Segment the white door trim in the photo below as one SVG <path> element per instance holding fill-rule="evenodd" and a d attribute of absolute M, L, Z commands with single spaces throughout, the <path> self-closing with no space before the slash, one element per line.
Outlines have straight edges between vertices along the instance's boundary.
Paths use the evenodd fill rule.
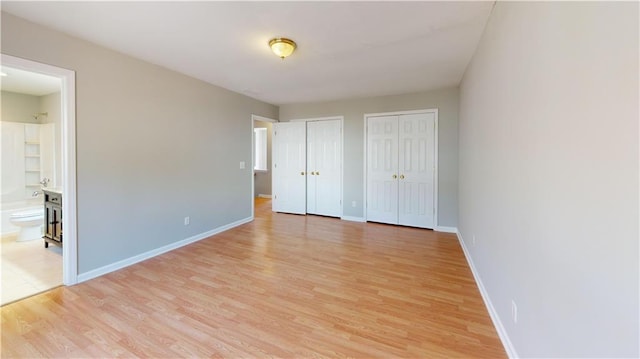
<path fill-rule="evenodd" d="M 251 114 L 252 121 L 273 122 L 271 123 L 279 122 L 278 120 L 265 117 L 258 115 Z"/>
<path fill-rule="evenodd" d="M 380 113 L 368 113 L 364 114 L 364 132 L 363 155 L 363 216 L 365 223 L 367 220 L 367 139 L 367 123 L 369 117 L 392 116 L 406 115 L 411 114 L 432 113 L 435 115 L 434 146 L 435 146 L 434 173 L 434 205 L 435 209 L 434 218 L 434 229 L 438 227 L 438 205 L 439 201 L 438 196 L 438 160 L 439 156 L 438 151 L 438 117 L 439 119 L 437 107 L 432 109 L 415 110 L 405 111 L 399 111 Z"/>
<path fill-rule="evenodd" d="M 396 111 L 392 112 L 376 113 L 370 113 L 364 114 L 365 118 L 368 117 L 392 116 L 406 115 L 415 114 L 429 113 L 433 113 L 437 114 L 439 109 L 434 109 L 413 110 L 407 111 Z"/>
<path fill-rule="evenodd" d="M 325 117 L 310 118 L 298 119 L 293 119 L 288 122 L 304 122 L 315 121 L 334 120 L 339 120 L 344 121 L 344 116 L 329 116 Z"/>
<path fill-rule="evenodd" d="M 279 122 L 278 120 L 252 114 L 251 117 L 251 154 L 250 171 L 249 171 L 251 178 L 251 214 L 250 219 L 253 220 L 255 216 L 255 178 L 253 166 L 255 159 L 255 139 L 254 137 L 255 121 L 258 121 L 275 123 Z"/>
<path fill-rule="evenodd" d="M 47 75 L 59 78 L 61 82 L 61 119 L 62 143 L 63 201 L 62 205 L 64 234 L 63 257 L 63 285 L 76 285 L 78 278 L 78 264 L 77 211 L 76 156 L 76 131 L 75 80 L 75 71 L 45 64 L 8 55 L 2 54 L 1 61 L 3 65 L 23 70 Z"/>

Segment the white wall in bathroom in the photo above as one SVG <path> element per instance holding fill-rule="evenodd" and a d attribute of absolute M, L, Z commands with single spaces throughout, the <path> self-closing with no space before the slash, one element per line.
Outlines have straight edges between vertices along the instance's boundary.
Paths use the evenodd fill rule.
<path fill-rule="evenodd" d="M 23 123 L 0 121 L 1 145 L 1 181 L 0 204 L 5 205 L 9 202 L 19 201 L 24 199 L 25 183 L 25 144 L 25 126 Z"/>
<path fill-rule="evenodd" d="M 40 157 L 40 171 L 39 182 L 46 177 L 49 181 L 47 184 L 48 187 L 58 187 L 60 183 L 56 181 L 56 165 L 59 160 L 61 151 L 55 145 L 55 123 L 48 123 L 46 124 L 36 125 L 39 127 Z"/>
<path fill-rule="evenodd" d="M 18 202 L 32 199 L 32 192 L 41 190 L 38 183 L 43 177 L 55 178 L 54 157 L 57 152 L 55 148 L 54 124 L 37 124 L 1 121 L 1 157 L 1 164 L 0 203 L 4 209 L 8 206 L 13 206 L 12 202 Z"/>
<path fill-rule="evenodd" d="M 54 150 L 53 154 L 54 170 L 54 174 L 51 179 L 50 187 L 57 187 L 62 185 L 62 160 L 61 151 L 62 147 L 61 114 L 61 101 L 60 92 L 59 92 L 39 97 L 40 112 L 45 112 L 49 114 L 41 119 L 43 124 L 53 124 L 54 140 Z"/>
<path fill-rule="evenodd" d="M 40 111 L 40 98 L 36 96 L 5 91 L 1 91 L 1 121 L 3 122 L 2 129 L 2 179 L 0 203 L 5 204 L 11 202 L 21 201 L 25 199 L 25 147 L 24 143 L 25 139 L 25 126 L 22 124 L 37 124 L 41 121 L 33 116 Z"/>
<path fill-rule="evenodd" d="M 25 188 L 25 149 L 24 140 L 25 126 L 19 124 L 41 124 L 45 127 L 36 129 L 36 138 L 42 133 L 45 137 L 40 139 L 41 144 L 40 149 L 41 159 L 45 163 L 41 163 L 40 168 L 47 169 L 46 174 L 36 175 L 39 177 L 36 182 L 44 176 L 50 179 L 49 187 L 55 187 L 61 185 L 61 150 L 62 146 L 61 131 L 61 100 L 59 92 L 42 96 L 38 96 L 2 91 L 1 96 L 1 121 L 14 124 L 3 126 L 3 141 L 2 152 L 2 190 L 0 200 L 2 204 L 30 199 L 28 195 L 39 188 Z M 47 116 L 33 117 L 38 113 L 47 113 Z M 36 179 L 30 179 L 32 183 Z"/>

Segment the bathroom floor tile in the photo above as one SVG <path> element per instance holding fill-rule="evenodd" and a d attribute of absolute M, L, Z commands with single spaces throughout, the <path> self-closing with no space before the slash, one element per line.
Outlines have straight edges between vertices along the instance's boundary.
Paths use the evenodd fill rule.
<path fill-rule="evenodd" d="M 25 278 L 19 275 L 15 272 L 11 272 L 7 273 L 3 270 L 1 281 L 2 279 L 2 287 L 5 288 L 12 288 L 16 286 L 27 284 L 29 283 Z"/>
<path fill-rule="evenodd" d="M 36 294 L 39 292 L 35 287 L 28 283 L 11 287 L 10 290 L 2 290 L 1 300 L 3 304 Z"/>
<path fill-rule="evenodd" d="M 44 248 L 43 240 L 36 240 L 24 242 L 16 242 L 14 235 L 0 238 L 0 290 L 1 294 L 0 305 L 39 293 L 56 287 L 62 284 L 62 253 L 61 248 L 57 247 Z"/>

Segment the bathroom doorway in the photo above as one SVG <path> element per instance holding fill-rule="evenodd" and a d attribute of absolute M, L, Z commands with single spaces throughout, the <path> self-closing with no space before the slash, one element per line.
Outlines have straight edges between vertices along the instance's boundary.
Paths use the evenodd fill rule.
<path fill-rule="evenodd" d="M 77 260 L 75 160 L 75 75 L 73 71 L 2 54 L 2 119 L 2 134 L 3 168 L 0 207 L 2 211 L 2 226 L 0 236 L 0 254 L 2 258 L 2 276 L 1 305 L 27 297 L 63 284 L 68 285 L 77 283 Z M 62 193 L 62 222 L 60 227 L 64 229 L 63 246 L 46 246 L 41 237 L 42 227 L 36 223 L 44 223 L 44 199 L 44 190 Z M 9 162 L 13 165 L 10 169 L 5 162 Z"/>

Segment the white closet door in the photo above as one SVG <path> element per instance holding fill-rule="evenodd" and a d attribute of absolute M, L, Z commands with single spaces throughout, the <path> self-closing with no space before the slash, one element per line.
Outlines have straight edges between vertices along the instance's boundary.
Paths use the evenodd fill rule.
<path fill-rule="evenodd" d="M 398 116 L 370 117 L 367 122 L 367 220 L 371 221 L 394 224 L 398 224 Z"/>
<path fill-rule="evenodd" d="M 430 113 L 399 116 L 399 201 L 398 224 L 403 225 L 426 228 L 434 228 L 434 195 L 435 125 L 435 114 Z"/>
<path fill-rule="evenodd" d="M 273 196 L 272 207 L 273 211 L 300 214 L 306 214 L 306 183 L 305 179 L 306 165 L 306 124 L 301 122 L 291 122 L 289 123 L 278 123 L 274 124 L 274 130 L 272 150 L 272 157 L 273 167 L 272 171 L 273 189 Z"/>
<path fill-rule="evenodd" d="M 307 148 L 306 171 L 306 184 L 307 192 L 306 205 L 307 213 L 311 214 L 315 214 L 317 205 L 316 200 L 316 183 L 315 170 L 317 153 L 321 151 L 320 147 L 321 147 L 320 141 L 315 134 L 314 127 L 312 122 L 306 123 L 307 129 L 307 135 L 306 144 Z"/>
<path fill-rule="evenodd" d="M 307 213 L 321 215 L 337 217 L 341 216 L 341 125 L 339 120 L 307 122 Z"/>

